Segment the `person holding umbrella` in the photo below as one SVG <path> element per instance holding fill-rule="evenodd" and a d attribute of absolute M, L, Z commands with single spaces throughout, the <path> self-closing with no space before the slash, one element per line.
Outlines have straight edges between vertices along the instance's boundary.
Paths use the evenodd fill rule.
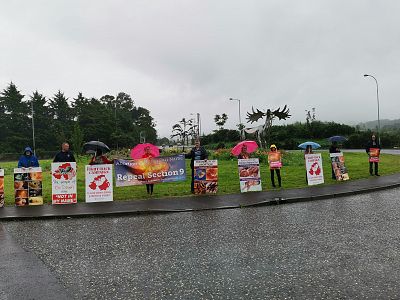
<path fill-rule="evenodd" d="M 250 158 L 250 154 L 247 151 L 247 146 L 245 145 L 243 145 L 241 151 L 238 156 L 238 159 L 248 159 Z"/>
<path fill-rule="evenodd" d="M 329 153 L 339 153 L 341 152 L 338 146 L 338 144 L 336 140 L 333 140 L 331 145 L 329 149 Z M 332 178 L 334 180 L 336 180 L 336 177 L 335 172 L 333 166 L 333 165 L 331 162 Z"/>
<path fill-rule="evenodd" d="M 146 147 L 145 147 L 143 156 L 141 157 L 144 158 L 150 159 L 154 157 L 150 150 L 150 147 L 148 146 Z M 146 189 L 148 194 L 152 195 L 153 194 L 154 184 L 146 184 Z"/>
<path fill-rule="evenodd" d="M 108 164 L 113 164 L 114 161 L 113 160 L 109 160 L 103 153 L 101 149 L 97 149 L 93 155 L 89 163 L 89 165 L 93 165 Z"/>
<path fill-rule="evenodd" d="M 151 159 L 151 158 L 159 156 L 159 151 L 158 147 L 152 144 L 148 143 L 143 143 L 145 144 L 139 144 L 132 149 L 130 154 L 133 159 Z M 153 194 L 154 184 L 146 184 L 146 186 L 147 194 L 151 195 Z"/>
<path fill-rule="evenodd" d="M 192 148 L 190 152 L 191 153 L 185 154 L 185 158 L 189 158 L 191 159 L 191 163 L 190 163 L 192 179 L 191 184 L 191 192 L 194 193 L 194 161 L 197 160 L 204 160 L 208 159 L 208 154 L 204 147 L 200 145 L 200 140 L 198 139 L 196 139 L 195 143 L 195 147 Z"/>
<path fill-rule="evenodd" d="M 236 156 L 239 158 L 237 159 L 249 159 L 250 157 L 250 153 L 254 152 L 258 147 L 257 143 L 254 141 L 243 141 L 239 143 L 234 147 L 232 148 L 231 153 Z"/>
<path fill-rule="evenodd" d="M 304 158 L 305 160 L 305 155 L 309 154 L 313 154 L 313 149 L 316 149 L 322 146 L 318 145 L 320 144 L 310 141 L 308 141 L 303 143 L 297 146 L 300 147 L 298 148 L 305 149 L 304 154 Z M 306 172 L 306 183 L 308 183 L 307 176 L 307 169 Z"/>
<path fill-rule="evenodd" d="M 99 141 L 91 141 L 86 143 L 85 143 L 83 147 L 84 151 L 87 153 L 93 154 L 93 156 L 90 161 L 89 164 L 90 165 L 109 164 L 113 164 L 113 160 L 109 160 L 104 154 L 110 151 L 109 147 L 105 144 Z"/>

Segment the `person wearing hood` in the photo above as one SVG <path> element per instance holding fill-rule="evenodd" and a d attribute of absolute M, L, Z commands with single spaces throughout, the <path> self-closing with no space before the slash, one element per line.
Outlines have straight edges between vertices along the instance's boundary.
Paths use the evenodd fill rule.
<path fill-rule="evenodd" d="M 24 153 L 20 158 L 18 162 L 18 168 L 22 168 L 39 167 L 39 162 L 37 158 L 33 153 L 32 149 L 30 147 L 26 147 L 24 151 Z"/>

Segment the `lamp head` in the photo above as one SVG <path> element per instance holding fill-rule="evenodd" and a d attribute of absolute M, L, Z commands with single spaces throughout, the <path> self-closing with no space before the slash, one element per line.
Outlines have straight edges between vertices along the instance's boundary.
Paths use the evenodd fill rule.
<path fill-rule="evenodd" d="M 367 77 L 371 75 L 365 74 L 364 73 L 364 77 Z"/>

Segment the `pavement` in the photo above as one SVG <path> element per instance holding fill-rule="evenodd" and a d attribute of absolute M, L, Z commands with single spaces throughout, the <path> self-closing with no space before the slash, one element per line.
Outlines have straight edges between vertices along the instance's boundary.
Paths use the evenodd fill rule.
<path fill-rule="evenodd" d="M 47 280 L 56 279 L 72 299 L 304 299 L 400 299 L 400 254 L 398 250 L 400 238 L 400 188 L 386 190 L 344 197 L 279 205 L 251 207 L 244 209 L 228 209 L 162 214 L 140 214 L 106 217 L 35 219 L 2 222 L 8 236 L 26 252 L 25 260 L 17 254 L 14 260 L 9 256 L 0 258 L 1 278 L 11 285 L 0 287 L 0 299 L 48 299 Z M 19 271 L 12 267 L 24 265 L 29 269 L 32 264 L 32 258 L 37 267 L 35 277 L 28 272 L 17 278 L 12 275 Z M 29 297 L 9 295 L 15 285 Z M 60 299 L 58 291 L 53 289 L 53 299 Z M 8 276 L 15 278 L 17 282 L 9 281 Z M 4 246 L 0 240 L 0 249 Z"/>
<path fill-rule="evenodd" d="M 288 203 L 303 201 L 307 201 L 345 196 L 371 192 L 384 189 L 400 187 L 400 172 L 392 175 L 379 177 L 373 176 L 367 179 L 346 181 L 337 184 L 295 189 L 280 189 L 262 192 L 222 195 L 204 195 L 169 198 L 140 200 L 105 202 L 107 203 L 80 203 L 72 205 L 52 205 L 17 207 L 5 207 L 0 210 L 0 221 L 18 219 L 41 218 L 68 217 L 100 216 L 163 212 L 178 212 L 235 208 L 262 205 Z"/>

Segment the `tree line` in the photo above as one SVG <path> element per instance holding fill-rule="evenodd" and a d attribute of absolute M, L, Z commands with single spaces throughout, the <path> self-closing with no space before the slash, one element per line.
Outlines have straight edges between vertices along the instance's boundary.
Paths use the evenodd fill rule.
<path fill-rule="evenodd" d="M 154 120 L 147 109 L 136 105 L 130 95 L 123 92 L 119 92 L 116 96 L 110 95 L 105 95 L 99 98 L 87 98 L 81 93 L 69 100 L 61 90 L 49 98 L 37 91 L 26 97 L 20 92 L 15 84 L 11 82 L 0 94 L 0 153 L 21 153 L 26 145 L 33 146 L 33 129 L 34 127 L 36 149 L 38 153 L 46 151 L 55 151 L 59 149 L 62 142 L 68 141 L 76 153 L 80 153 L 84 142 L 92 140 L 99 140 L 114 148 L 128 148 L 144 140 L 155 143 L 157 139 L 157 134 Z"/>

